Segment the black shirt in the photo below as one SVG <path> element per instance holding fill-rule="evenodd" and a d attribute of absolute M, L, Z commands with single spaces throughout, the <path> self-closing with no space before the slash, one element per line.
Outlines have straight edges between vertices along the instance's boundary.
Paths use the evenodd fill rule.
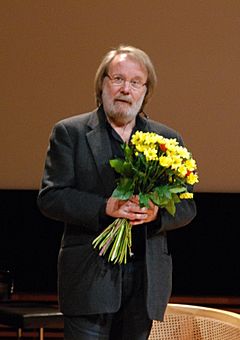
<path fill-rule="evenodd" d="M 143 224 L 135 226 L 132 227 L 132 251 L 133 255 L 128 259 L 128 263 L 129 261 L 142 260 L 144 256 L 145 252 L 145 236 L 144 238 L 145 229 Z M 124 153 L 122 147 L 123 143 L 124 143 L 122 139 L 118 134 L 111 126 L 106 119 L 106 125 L 110 140 L 112 149 L 113 158 L 124 158 Z M 137 116 L 136 123 L 136 124 L 133 130 L 131 135 L 132 135 L 138 130 L 142 130 L 141 121 L 140 121 Z M 119 175 L 115 172 L 116 181 Z"/>

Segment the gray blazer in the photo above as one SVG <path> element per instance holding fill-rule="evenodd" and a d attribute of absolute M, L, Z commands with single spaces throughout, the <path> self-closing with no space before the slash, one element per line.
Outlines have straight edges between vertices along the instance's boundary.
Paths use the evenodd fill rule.
<path fill-rule="evenodd" d="M 110 264 L 94 250 L 91 243 L 101 230 L 99 221 L 106 198 L 110 196 L 115 186 L 115 179 L 114 172 L 109 165 L 109 160 L 113 157 L 109 138 L 106 130 L 104 113 L 101 108 L 95 111 L 66 119 L 56 124 L 52 132 L 48 149 L 41 189 L 38 198 L 38 205 L 43 214 L 50 218 L 64 222 L 65 227 L 59 254 L 58 269 L 58 277 L 59 299 L 61 311 L 66 315 L 76 315 L 102 313 L 113 313 L 119 309 L 121 301 L 121 266 Z M 160 223 L 152 227 L 148 224 L 141 226 L 145 229 L 146 251 L 146 301 L 148 313 L 151 319 L 162 320 L 171 293 L 172 279 L 172 260 L 167 248 L 167 231 L 187 225 L 196 216 L 196 208 L 193 200 L 183 200 L 177 206 L 176 214 L 174 218 L 162 208 Z M 159 123 L 144 118 L 140 118 L 145 131 L 152 131 L 169 138 L 177 138 L 182 145 L 182 139 L 175 131 Z"/>

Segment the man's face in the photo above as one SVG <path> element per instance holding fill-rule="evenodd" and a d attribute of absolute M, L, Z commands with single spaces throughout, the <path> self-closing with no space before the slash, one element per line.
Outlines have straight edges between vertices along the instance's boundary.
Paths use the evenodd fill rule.
<path fill-rule="evenodd" d="M 127 54 L 118 54 L 112 61 L 109 66 L 108 77 L 105 77 L 103 82 L 102 99 L 104 109 L 109 118 L 118 125 L 128 123 L 134 119 L 140 110 L 146 93 L 147 89 L 145 84 L 147 80 L 147 72 L 146 68 L 133 59 Z M 112 80 L 118 78 L 123 80 L 121 85 L 117 84 Z M 130 85 L 136 82 L 141 86 L 138 89 Z"/>

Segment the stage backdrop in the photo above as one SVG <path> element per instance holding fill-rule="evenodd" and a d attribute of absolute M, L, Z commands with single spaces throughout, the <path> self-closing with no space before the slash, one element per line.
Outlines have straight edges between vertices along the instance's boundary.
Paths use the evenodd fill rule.
<path fill-rule="evenodd" d="M 68 116 L 94 109 L 93 82 L 95 72 L 103 55 L 111 48 L 121 43 L 134 45 L 145 50 L 151 57 L 155 65 L 159 80 L 155 95 L 146 110 L 151 117 L 173 127 L 183 135 L 187 146 L 193 150 L 194 157 L 198 160 L 201 182 L 195 189 L 200 192 L 240 192 L 239 168 L 240 158 L 239 118 L 240 104 L 239 86 L 240 82 L 240 2 L 231 0 L 191 1 L 161 1 L 157 0 L 121 1 L 104 0 L 100 1 L 56 0 L 2 0 L 0 4 L 1 18 L 1 91 L 0 110 L 1 114 L 0 135 L 0 189 L 37 189 L 41 178 L 49 134 L 55 122 Z"/>
<path fill-rule="evenodd" d="M 234 212 L 239 208 L 240 193 L 196 193 L 195 198 L 198 209 L 197 217 L 186 227 L 168 233 L 168 246 L 173 258 L 173 295 L 199 295 L 240 296 L 240 286 L 239 245 L 240 231 L 238 217 Z M 14 278 L 15 292 L 57 292 L 57 260 L 63 229 L 63 223 L 45 218 L 38 210 L 36 204 L 37 190 L 0 190 L 0 214 L 1 218 L 0 231 L 0 270 L 8 269 Z"/>

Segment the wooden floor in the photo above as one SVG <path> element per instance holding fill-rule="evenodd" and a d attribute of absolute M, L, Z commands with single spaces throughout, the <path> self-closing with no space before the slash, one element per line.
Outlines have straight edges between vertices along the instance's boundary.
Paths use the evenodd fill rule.
<path fill-rule="evenodd" d="M 170 300 L 171 303 L 176 303 L 194 305 L 209 307 L 214 308 L 222 309 L 238 313 L 240 313 L 240 297 L 234 296 L 172 296 Z M 36 294 L 16 293 L 12 296 L 11 300 L 15 301 L 44 302 L 55 304 L 57 303 L 57 299 L 56 295 L 50 294 Z M 0 339 L 17 339 L 17 330 L 8 327 L 0 324 Z M 58 340 L 63 339 L 63 333 L 62 329 L 46 329 L 44 332 L 44 338 L 50 340 Z M 23 339 L 38 339 L 38 332 L 34 330 L 32 331 L 27 331 L 23 332 Z"/>

